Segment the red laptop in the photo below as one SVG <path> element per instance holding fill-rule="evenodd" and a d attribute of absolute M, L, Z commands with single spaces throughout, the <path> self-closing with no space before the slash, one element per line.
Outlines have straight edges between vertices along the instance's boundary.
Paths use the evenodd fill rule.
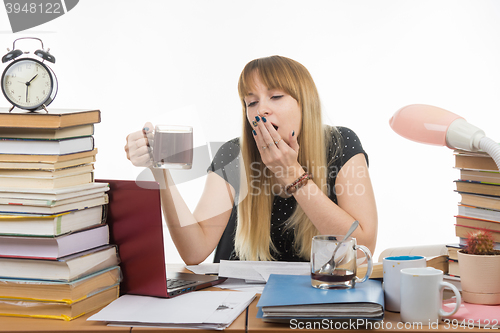
<path fill-rule="evenodd" d="M 109 183 L 109 203 L 107 213 L 107 220 L 110 230 L 110 243 L 117 245 L 121 261 L 120 265 L 123 273 L 123 279 L 121 286 L 121 294 L 130 294 L 163 297 L 170 297 L 212 286 L 224 281 L 226 279 L 215 276 L 185 273 L 167 273 L 164 248 L 162 215 L 159 186 L 156 182 L 137 182 L 129 180 L 121 180 L 101 179 L 95 181 Z"/>

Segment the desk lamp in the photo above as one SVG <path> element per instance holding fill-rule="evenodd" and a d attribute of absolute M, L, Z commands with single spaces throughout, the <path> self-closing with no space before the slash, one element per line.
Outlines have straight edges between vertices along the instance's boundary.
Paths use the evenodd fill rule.
<path fill-rule="evenodd" d="M 469 123 L 463 118 L 453 113 L 438 107 L 427 105 L 416 104 L 406 106 L 398 110 L 390 120 L 390 125 L 393 130 L 400 135 L 408 139 L 421 143 L 446 146 L 452 149 L 456 148 L 471 151 L 483 150 L 491 156 L 500 170 L 500 145 L 486 136 L 482 130 L 475 126 Z"/>

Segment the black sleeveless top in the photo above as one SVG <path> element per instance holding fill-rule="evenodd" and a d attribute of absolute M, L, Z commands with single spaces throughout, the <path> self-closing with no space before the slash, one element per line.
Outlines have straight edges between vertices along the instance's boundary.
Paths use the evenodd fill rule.
<path fill-rule="evenodd" d="M 238 260 L 234 250 L 234 238 L 237 220 L 237 206 L 240 180 L 239 139 L 236 138 L 223 144 L 217 152 L 208 170 L 216 173 L 224 179 L 235 189 L 236 195 L 230 218 L 215 253 L 214 262 L 220 262 L 220 260 Z M 277 195 L 274 196 L 273 207 L 271 217 L 271 226 L 270 231 L 272 241 L 276 248 L 277 252 L 271 252 L 271 254 L 277 261 L 305 261 L 305 259 L 298 256 L 295 252 L 293 246 L 295 236 L 293 229 L 285 228 L 288 218 L 294 211 L 297 204 L 294 197 L 284 198 Z M 332 142 L 332 148 L 328 151 L 327 162 L 331 162 L 328 169 L 328 196 L 333 202 L 337 203 L 337 198 L 334 188 L 336 177 L 344 164 L 352 157 L 360 153 L 364 154 L 368 164 L 368 157 L 362 146 L 358 137 L 353 131 L 348 128 L 342 127 L 337 127 L 341 137 L 341 142 Z M 340 155 L 333 156 L 337 145 L 341 144 Z"/>

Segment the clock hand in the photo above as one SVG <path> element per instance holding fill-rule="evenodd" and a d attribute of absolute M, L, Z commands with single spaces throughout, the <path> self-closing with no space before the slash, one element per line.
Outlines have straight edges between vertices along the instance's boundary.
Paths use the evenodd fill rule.
<path fill-rule="evenodd" d="M 27 84 L 32 82 L 38 75 L 37 73 L 31 80 L 27 82 Z"/>
<path fill-rule="evenodd" d="M 25 83 L 26 85 L 26 102 L 28 102 L 28 93 L 30 84 L 38 75 L 37 73 L 33 78 Z"/>

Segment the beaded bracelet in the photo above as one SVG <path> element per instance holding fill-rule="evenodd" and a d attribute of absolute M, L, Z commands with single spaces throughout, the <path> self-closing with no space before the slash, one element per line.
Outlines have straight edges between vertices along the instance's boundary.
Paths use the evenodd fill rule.
<path fill-rule="evenodd" d="M 303 186 L 307 184 L 308 180 L 313 178 L 312 174 L 305 172 L 305 173 L 292 183 L 286 186 L 284 190 L 285 194 L 290 196 Z"/>

